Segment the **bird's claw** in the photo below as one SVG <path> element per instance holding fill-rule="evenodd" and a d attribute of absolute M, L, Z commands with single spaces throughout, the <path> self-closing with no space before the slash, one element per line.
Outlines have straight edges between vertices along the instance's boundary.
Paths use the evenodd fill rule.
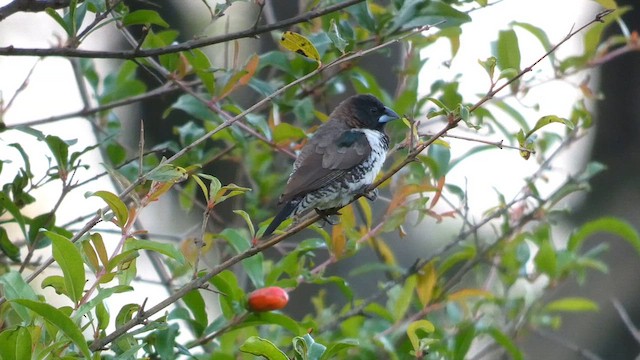
<path fill-rule="evenodd" d="M 378 196 L 378 190 L 377 188 L 363 194 L 364 198 L 365 196 L 369 201 L 373 201 L 372 202 L 376 200 Z"/>
<path fill-rule="evenodd" d="M 340 209 L 338 208 L 322 209 L 318 209 L 316 208 L 315 210 L 318 215 L 327 223 L 331 225 L 335 225 L 339 223 L 339 222 L 331 220 L 329 216 L 337 215 L 341 215 L 341 214 L 338 210 Z"/>

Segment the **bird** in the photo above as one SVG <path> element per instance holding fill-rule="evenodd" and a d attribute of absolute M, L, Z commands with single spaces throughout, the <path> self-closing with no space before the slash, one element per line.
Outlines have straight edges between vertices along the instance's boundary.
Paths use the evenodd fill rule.
<path fill-rule="evenodd" d="M 386 153 L 389 147 L 389 138 L 384 131 L 384 126 L 388 122 L 401 117 L 372 94 L 358 94 L 343 100 L 331 113 L 328 120 L 320 126 L 300 151 L 297 157 L 287 183 L 278 203 L 282 207 L 261 236 L 263 238 L 273 233 L 281 223 L 291 216 L 295 221 L 313 208 L 326 219 L 326 215 L 337 214 L 337 210 L 351 202 L 358 195 L 365 195 L 368 188 L 374 181 L 386 158 Z"/>

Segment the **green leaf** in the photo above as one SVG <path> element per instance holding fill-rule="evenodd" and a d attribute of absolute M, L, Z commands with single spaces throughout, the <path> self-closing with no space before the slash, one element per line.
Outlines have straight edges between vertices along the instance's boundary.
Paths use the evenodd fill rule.
<path fill-rule="evenodd" d="M 55 159 L 59 169 L 59 173 L 63 173 L 66 172 L 68 165 L 68 151 L 69 145 L 59 137 L 51 135 L 47 135 L 45 138 L 45 141 Z"/>
<path fill-rule="evenodd" d="M 186 94 L 181 96 L 163 113 L 162 117 L 165 118 L 175 109 L 181 110 L 197 119 L 205 121 L 211 121 L 216 119 L 215 113 L 199 100 L 191 95 Z"/>
<path fill-rule="evenodd" d="M 607 169 L 606 165 L 595 161 L 590 161 L 587 165 L 583 171 L 577 176 L 577 182 L 583 182 L 588 181 L 596 175 L 606 170 Z"/>
<path fill-rule="evenodd" d="M 252 238 L 255 237 L 255 229 L 249 215 L 246 211 L 242 210 L 233 210 L 234 213 L 242 217 L 245 221 L 249 229 Z"/>
<path fill-rule="evenodd" d="M 51 275 L 43 279 L 41 283 L 41 288 L 43 289 L 47 287 L 52 287 L 57 294 L 61 295 L 65 295 L 71 298 L 71 296 L 68 292 L 65 282 L 65 278 L 63 276 L 55 275 Z"/>
<path fill-rule="evenodd" d="M 12 270 L 0 276 L 0 285 L 2 285 L 1 292 L 7 300 L 25 299 L 36 300 L 38 299 L 37 295 L 28 283 L 22 278 L 21 274 L 16 271 Z M 12 302 L 12 307 L 21 319 L 26 322 L 31 322 L 31 317 L 28 311 L 23 307 Z"/>
<path fill-rule="evenodd" d="M 353 290 L 346 280 L 344 278 L 337 276 L 331 276 L 327 277 L 312 278 L 307 280 L 309 283 L 322 285 L 330 283 L 336 285 L 349 301 L 353 301 Z"/>
<path fill-rule="evenodd" d="M 30 159 L 23 147 L 18 143 L 12 143 L 8 145 L 15 148 L 18 152 L 19 152 L 24 163 L 24 169 L 26 174 L 29 179 L 33 178 L 33 173 L 31 172 L 31 168 Z M 0 171 L 1 173 L 1 169 L 0 167 Z"/>
<path fill-rule="evenodd" d="M 515 22 L 511 22 L 511 26 L 517 26 L 527 31 L 536 37 L 543 47 L 544 51 L 549 51 L 553 46 L 550 41 L 546 33 L 540 28 L 530 24 L 521 22 L 513 21 Z M 550 60 L 551 64 L 555 64 L 555 55 L 552 51 L 548 56 L 549 60 Z"/>
<path fill-rule="evenodd" d="M 163 329 L 160 329 L 153 333 L 155 336 L 155 346 L 159 359 L 170 359 L 175 357 L 174 352 L 174 347 L 176 347 L 176 338 L 179 332 L 179 325 L 174 323 Z"/>
<path fill-rule="evenodd" d="M 449 163 L 451 158 L 451 154 L 449 148 L 445 146 L 438 144 L 434 144 L 430 146 L 429 145 L 427 154 L 429 158 L 433 159 L 434 161 L 433 165 L 438 165 L 431 167 L 433 174 L 434 179 L 439 179 L 447 174 L 449 167 Z"/>
<path fill-rule="evenodd" d="M 94 308 L 103 303 L 104 300 L 110 298 L 114 294 L 122 293 L 132 291 L 135 289 L 130 286 L 122 285 L 118 285 L 113 287 L 104 289 L 98 289 L 98 294 L 89 301 L 83 304 L 74 312 L 73 317 L 74 320 L 78 321 L 82 319 L 82 317 Z"/>
<path fill-rule="evenodd" d="M 365 29 L 369 31 L 374 32 L 376 29 L 377 22 L 373 17 L 371 13 L 367 2 L 361 2 L 351 7 L 351 13 L 355 18 L 357 23 Z"/>
<path fill-rule="evenodd" d="M 261 356 L 269 360 L 289 360 L 285 353 L 278 348 L 278 347 L 268 340 L 255 336 L 251 336 L 241 345 L 239 350 L 244 353 L 251 354 L 257 356 Z"/>
<path fill-rule="evenodd" d="M 283 314 L 274 312 L 266 312 L 264 313 L 253 313 L 247 317 L 245 321 L 241 326 L 253 327 L 255 326 L 268 324 L 277 325 L 282 328 L 287 330 L 293 334 L 298 335 L 306 333 L 309 329 L 304 328 L 299 322 Z"/>
<path fill-rule="evenodd" d="M 6 231 L 4 227 L 0 227 L 0 251 L 5 255 L 15 262 L 20 262 L 21 258 L 20 253 L 20 249 L 11 242 Z"/>
<path fill-rule="evenodd" d="M 516 344 L 512 340 L 510 337 L 505 334 L 499 329 L 495 327 L 490 327 L 487 332 L 493 339 L 507 351 L 513 360 L 523 360 L 524 356 Z"/>
<path fill-rule="evenodd" d="M 502 110 L 510 116 L 516 123 L 520 127 L 525 131 L 529 132 L 529 126 L 527 121 L 521 113 L 506 102 L 497 98 L 493 103 L 493 104 Z"/>
<path fill-rule="evenodd" d="M 224 270 L 219 274 L 213 277 L 209 282 L 221 293 L 220 300 L 220 307 L 224 316 L 229 319 L 231 319 L 239 309 L 237 307 L 244 298 L 245 295 L 243 289 L 239 286 L 238 281 L 234 273 L 228 270 Z"/>
<path fill-rule="evenodd" d="M 274 142 L 279 143 L 286 141 L 293 142 L 297 142 L 307 137 L 303 130 L 290 124 L 282 122 L 275 127 L 273 131 L 273 138 Z"/>
<path fill-rule="evenodd" d="M 105 330 L 108 326 L 110 321 L 110 315 L 108 310 L 103 302 L 99 302 L 95 307 L 95 314 L 97 321 L 97 328 L 101 330 Z"/>
<path fill-rule="evenodd" d="M 423 337 L 418 335 L 417 331 L 420 330 L 429 333 L 433 333 L 435 330 L 435 326 L 430 322 L 426 320 L 417 320 L 409 324 L 406 331 L 412 345 L 414 352 L 418 352 L 422 350 L 422 348 L 420 345 L 420 339 Z"/>
<path fill-rule="evenodd" d="M 327 34 L 334 46 L 344 55 L 345 49 L 348 45 L 348 43 L 341 35 L 337 25 L 334 19 L 332 17 L 330 24 L 330 29 Z"/>
<path fill-rule="evenodd" d="M 215 91 L 215 79 L 213 74 L 211 70 L 211 64 L 209 59 L 203 51 L 199 49 L 191 49 L 191 50 L 180 53 L 185 57 L 207 89 L 209 95 L 213 95 Z"/>
<path fill-rule="evenodd" d="M 520 63 L 521 61 L 518 40 L 515 31 L 511 30 L 500 30 L 497 43 L 494 43 L 494 55 L 497 59 L 497 65 L 501 70 L 512 69 L 520 70 Z"/>
<path fill-rule="evenodd" d="M 142 249 L 157 252 L 167 256 L 177 261 L 181 265 L 186 264 L 186 260 L 181 252 L 176 248 L 174 244 L 170 243 L 162 243 L 149 240 L 143 240 L 132 238 L 128 238 L 125 243 L 125 250 L 140 250 Z"/>
<path fill-rule="evenodd" d="M 490 57 L 486 59 L 488 60 L 479 60 L 478 58 L 478 64 L 484 68 L 484 72 L 485 70 L 489 76 L 489 79 L 493 80 L 493 74 L 495 73 L 497 62 L 496 58 L 493 56 Z"/>
<path fill-rule="evenodd" d="M 594 234 L 600 232 L 610 233 L 621 237 L 632 245 L 638 254 L 640 254 L 640 236 L 635 228 L 629 223 L 619 219 L 611 217 L 604 217 L 589 222 L 581 226 L 570 238 L 567 245 L 567 249 L 574 252 L 578 250 L 585 239 Z"/>
<path fill-rule="evenodd" d="M 109 262 L 106 267 L 106 272 L 110 272 L 116 267 L 126 263 L 132 261 L 138 257 L 139 255 L 138 251 L 134 250 L 128 250 L 121 253 L 113 257 Z"/>
<path fill-rule="evenodd" d="M 86 358 L 91 358 L 91 353 L 82 333 L 79 327 L 71 319 L 58 309 L 48 304 L 26 299 L 17 299 L 11 301 L 28 308 L 41 316 L 69 338 L 80 350 L 85 357 Z"/>
<path fill-rule="evenodd" d="M 397 290 L 392 293 L 388 307 L 393 315 L 394 320 L 398 321 L 403 319 L 410 305 L 413 298 L 413 294 L 417 283 L 417 280 L 415 274 L 406 279 L 404 286 L 401 289 L 395 288 Z"/>
<path fill-rule="evenodd" d="M 170 26 L 156 11 L 150 10 L 137 10 L 127 14 L 123 17 L 122 22 L 124 26 L 139 25 L 144 25 L 148 26 L 153 25 L 158 25 L 162 27 L 166 28 Z"/>
<path fill-rule="evenodd" d="M 76 305 L 82 299 L 85 282 L 85 272 L 82 259 L 80 252 L 70 240 L 61 235 L 51 231 L 43 232 L 52 240 L 52 247 L 53 257 L 59 265 L 63 273 L 67 294 Z"/>
<path fill-rule="evenodd" d="M 549 124 L 554 123 L 562 123 L 570 129 L 574 129 L 574 124 L 570 121 L 566 119 L 553 115 L 547 115 L 549 116 L 544 116 L 539 119 L 536 123 L 534 127 L 526 134 L 525 138 L 529 138 L 532 134 L 541 128 Z"/>
<path fill-rule="evenodd" d="M 549 275 L 552 279 L 556 274 L 557 264 L 556 251 L 552 245 L 551 241 L 545 241 L 540 247 L 534 259 L 534 262 L 538 270 Z"/>
<path fill-rule="evenodd" d="M 44 248 L 50 244 L 48 240 L 43 241 L 44 234 L 41 231 L 42 229 L 49 230 L 53 228 L 55 224 L 56 218 L 54 213 L 44 213 L 33 218 L 29 223 L 28 239 L 29 243 L 34 246 L 38 249 Z"/>
<path fill-rule="evenodd" d="M 358 340 L 352 339 L 342 339 L 337 341 L 332 342 L 328 349 L 324 352 L 320 358 L 320 360 L 327 360 L 331 359 L 338 358 L 336 355 L 340 352 L 346 349 L 359 346 Z"/>
<path fill-rule="evenodd" d="M 155 169 L 147 175 L 147 179 L 154 181 L 161 182 L 171 182 L 175 183 L 183 181 L 188 177 L 188 173 L 184 168 L 180 167 L 170 164 L 162 164 Z"/>
<path fill-rule="evenodd" d="M 55 20 L 65 31 L 69 36 L 73 36 L 73 34 L 71 28 L 70 28 L 62 17 L 55 9 L 51 8 L 47 8 L 46 7 L 45 12 Z"/>
<path fill-rule="evenodd" d="M 307 333 L 302 336 L 295 337 L 292 341 L 294 350 L 302 359 L 306 359 L 315 360 L 320 359 L 326 350 L 325 346 L 315 341 L 311 335 Z"/>
<path fill-rule="evenodd" d="M 193 290 L 185 295 L 182 299 L 187 307 L 190 311 L 192 315 L 195 322 L 201 325 L 203 329 L 207 326 L 208 322 L 208 316 L 206 310 L 206 305 L 202 295 L 199 290 Z"/>
<path fill-rule="evenodd" d="M 101 234 L 97 233 L 90 234 L 90 240 L 100 261 L 105 268 L 109 264 L 109 260 L 105 245 Z"/>
<path fill-rule="evenodd" d="M 116 224 L 122 229 L 126 224 L 128 220 L 129 214 L 127 206 L 119 199 L 117 195 L 107 191 L 97 191 L 93 193 L 87 193 L 84 197 L 96 196 L 102 198 L 106 202 L 108 206 L 116 217 Z"/>
<path fill-rule="evenodd" d="M 473 325 L 469 324 L 464 324 L 459 327 L 459 330 L 455 337 L 455 342 L 454 349 L 453 360 L 464 360 L 470 348 L 472 342 L 476 335 L 476 329 Z"/>
<path fill-rule="evenodd" d="M 263 268 L 264 258 L 262 252 L 246 259 L 242 260 L 241 264 L 255 287 L 256 288 L 260 288 L 264 287 L 264 272 Z M 247 250 L 252 246 L 250 240 L 246 237 L 240 234 L 241 233 L 234 229 L 227 228 L 219 235 L 228 242 L 231 247 L 239 254 Z"/>
<path fill-rule="evenodd" d="M 95 251 L 90 242 L 85 240 L 86 241 L 81 241 L 82 250 L 87 263 L 92 271 L 95 273 L 99 270 L 100 266 L 97 255 Z"/>
<path fill-rule="evenodd" d="M 577 312 L 596 311 L 600 310 L 598 304 L 591 300 L 585 298 L 577 297 L 567 297 L 562 299 L 554 301 L 546 305 L 545 308 L 546 311 L 555 312 Z"/>
<path fill-rule="evenodd" d="M 20 326 L 14 329 L 6 329 L 0 333 L 0 352 L 0 359 L 23 360 L 28 360 L 32 359 L 32 344 L 31 335 L 28 328 Z"/>
<path fill-rule="evenodd" d="M 21 213 L 19 208 L 9 198 L 4 192 L 0 192 L 0 209 L 4 209 L 10 213 L 13 217 L 13 219 L 18 225 L 24 237 L 28 240 L 28 234 L 26 230 L 25 224 L 25 220 Z"/>

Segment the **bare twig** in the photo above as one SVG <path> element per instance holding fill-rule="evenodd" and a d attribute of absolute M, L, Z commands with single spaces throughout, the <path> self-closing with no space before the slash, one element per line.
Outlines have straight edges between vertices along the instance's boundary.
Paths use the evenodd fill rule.
<path fill-rule="evenodd" d="M 0 21 L 1 21 L 14 14 L 18 12 L 41 12 L 48 8 L 57 9 L 61 9 L 69 6 L 71 0 L 40 0 L 36 1 L 32 0 L 13 0 L 12 2 L 0 8 Z"/>
<path fill-rule="evenodd" d="M 551 335 L 546 332 L 536 328 L 530 328 L 534 333 L 545 339 L 556 343 L 574 352 L 578 355 L 586 359 L 593 360 L 604 360 L 594 353 L 586 349 L 585 349 L 571 341 L 564 338 L 560 337 L 556 334 Z"/>
<path fill-rule="evenodd" d="M 506 144 L 505 145 L 503 140 L 497 141 L 488 141 L 488 140 L 472 138 L 458 135 L 454 135 L 448 133 L 443 135 L 443 137 L 453 138 L 457 139 L 464 140 L 481 143 L 497 147 L 497 148 L 502 149 L 506 148 L 511 149 L 517 150 L 531 154 L 536 154 L 535 150 L 528 149 L 516 146 L 513 146 Z M 427 135 L 430 136 L 432 135 Z"/>
<path fill-rule="evenodd" d="M 640 345 L 640 332 L 631 319 L 628 313 L 622 304 L 616 298 L 612 298 L 611 301 L 628 330 L 634 338 Z"/>
<path fill-rule="evenodd" d="M 10 109 L 13 103 L 20 93 L 24 91 L 27 87 L 30 79 L 34 71 L 40 60 L 37 60 L 30 69 L 25 78 L 21 84 L 11 97 L 4 107 L 0 108 L 0 115 L 4 114 L 8 110 Z M 8 126 L 4 126 L 4 128 L 8 128 Z"/>
<path fill-rule="evenodd" d="M 168 83 L 157 88 L 140 95 L 134 96 L 91 108 L 87 108 L 73 112 L 40 119 L 26 121 L 19 124 L 9 124 L 4 128 L 9 129 L 24 127 L 28 127 L 45 124 L 61 120 L 77 117 L 85 117 L 115 108 L 124 106 L 143 101 L 151 98 L 168 94 L 181 90 L 180 88 Z M 198 80 L 184 83 L 185 86 L 193 86 L 202 83 Z"/>

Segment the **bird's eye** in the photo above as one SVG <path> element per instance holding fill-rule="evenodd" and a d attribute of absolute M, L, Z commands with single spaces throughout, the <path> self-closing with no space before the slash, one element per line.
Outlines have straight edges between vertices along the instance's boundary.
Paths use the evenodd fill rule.
<path fill-rule="evenodd" d="M 370 108 L 370 113 L 372 114 L 376 114 L 378 113 L 378 109 L 376 108 Z"/>

